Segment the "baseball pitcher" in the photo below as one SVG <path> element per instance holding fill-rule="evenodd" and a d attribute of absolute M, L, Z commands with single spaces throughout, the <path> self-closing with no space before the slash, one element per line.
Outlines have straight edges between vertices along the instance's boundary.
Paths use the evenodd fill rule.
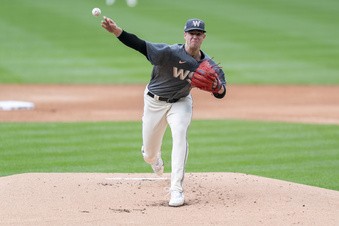
<path fill-rule="evenodd" d="M 177 44 L 171 45 L 159 43 L 154 43 L 143 40 L 133 34 L 129 33 L 121 28 L 110 18 L 105 17 L 101 25 L 109 32 L 113 33 L 122 43 L 129 47 L 134 49 L 144 55 L 153 66 L 150 80 L 145 89 L 144 94 L 144 110 L 142 120 L 142 131 L 143 145 L 141 149 L 144 160 L 151 165 L 154 172 L 158 175 L 162 175 L 164 169 L 164 165 L 161 155 L 161 149 L 163 137 L 168 124 L 171 130 L 172 138 L 171 169 L 171 198 L 169 202 L 169 206 L 180 206 L 184 204 L 184 196 L 183 183 L 186 163 L 188 155 L 188 141 L 187 136 L 188 130 L 192 117 L 192 97 L 190 92 L 193 87 L 212 93 L 215 98 L 223 98 L 226 93 L 226 82 L 224 72 L 206 53 L 201 50 L 201 46 L 206 36 L 205 25 L 204 21 L 197 19 L 188 19 L 184 28 L 184 36 L 185 44 Z"/>

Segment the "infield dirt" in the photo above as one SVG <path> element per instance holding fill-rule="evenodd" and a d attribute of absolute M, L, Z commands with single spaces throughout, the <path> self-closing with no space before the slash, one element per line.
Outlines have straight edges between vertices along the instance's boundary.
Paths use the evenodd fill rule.
<path fill-rule="evenodd" d="M 185 180 L 186 205 L 175 208 L 168 206 L 169 197 L 165 188 L 169 187 L 169 174 L 165 174 L 162 178 L 156 177 L 152 174 L 106 174 L 37 173 L 14 175 L 0 178 L 0 225 L 339 225 L 339 192 L 330 190 L 260 177 L 235 173 L 187 173 Z M 231 86 L 226 99 L 216 100 L 208 94 L 197 90 L 193 90 L 194 104 L 194 119 L 232 119 L 334 124 L 339 125 L 339 86 Z M 0 111 L 0 122 L 30 122 L 41 121 L 48 122 L 71 121 L 119 121 L 140 120 L 142 115 L 143 94 L 144 86 L 105 86 L 69 85 L 65 86 L 49 85 L 0 85 L 0 100 L 17 100 L 30 101 L 36 103 L 36 109 L 27 111 Z"/>
<path fill-rule="evenodd" d="M 219 100 L 207 93 L 194 89 L 192 93 L 194 100 L 194 108 L 193 119 L 230 119 L 276 121 L 330 124 L 339 124 L 339 86 L 264 86 L 230 85 L 226 98 Z M 145 87 L 141 85 L 128 86 L 124 85 L 118 86 L 108 85 L 104 86 L 82 85 L 0 85 L 0 100 L 12 100 L 29 101 L 35 103 L 36 109 L 32 111 L 0 111 L 0 121 L 16 121 L 25 122 L 44 121 L 48 122 L 55 121 L 98 121 L 141 120 L 143 107 L 143 92 Z"/>

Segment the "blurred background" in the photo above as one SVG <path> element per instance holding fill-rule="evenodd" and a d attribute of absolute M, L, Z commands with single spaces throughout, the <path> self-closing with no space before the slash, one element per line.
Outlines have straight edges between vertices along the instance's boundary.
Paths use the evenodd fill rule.
<path fill-rule="evenodd" d="M 61 0 L 57 1 L 45 0 L 2 0 L 0 10 L 0 83 L 97 83 L 147 83 L 149 76 L 150 66 L 140 54 L 122 45 L 113 36 L 102 29 L 100 23 L 104 14 L 116 21 L 123 29 L 151 42 L 163 42 L 171 44 L 183 42 L 183 27 L 187 19 L 198 17 L 206 22 L 207 38 L 202 48 L 222 65 L 228 76 L 228 82 L 240 84 L 339 84 L 339 78 L 339 2 L 334 0 L 315 1 L 303 0 L 261 0 L 257 1 L 245 0 L 212 0 L 208 1 L 196 0 L 139 0 L 130 7 L 127 0 Z M 91 9 L 98 6 L 103 14 L 97 18 L 92 16 Z"/>

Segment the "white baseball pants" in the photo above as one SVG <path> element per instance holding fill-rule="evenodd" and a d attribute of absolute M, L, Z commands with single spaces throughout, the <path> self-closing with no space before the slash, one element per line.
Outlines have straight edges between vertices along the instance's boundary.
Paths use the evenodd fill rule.
<path fill-rule="evenodd" d="M 191 122 L 192 114 L 192 99 L 191 94 L 174 103 L 169 103 L 157 100 L 147 95 L 148 90 L 146 87 L 144 94 L 144 111 L 142 119 L 143 152 L 143 156 L 145 161 L 150 164 L 155 163 L 158 157 L 161 157 L 161 150 L 163 137 L 168 124 L 170 126 L 172 137 L 171 170 L 171 190 L 183 191 L 183 182 L 185 170 L 185 167 L 188 155 L 188 145 L 187 136 L 188 128 Z"/>

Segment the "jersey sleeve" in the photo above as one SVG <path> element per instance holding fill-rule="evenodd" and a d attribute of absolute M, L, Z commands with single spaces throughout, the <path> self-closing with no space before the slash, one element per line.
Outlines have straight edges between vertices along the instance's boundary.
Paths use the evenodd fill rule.
<path fill-rule="evenodd" d="M 171 53 L 170 46 L 167 44 L 159 43 L 155 43 L 147 42 L 146 40 L 147 58 L 153 65 L 159 65 L 163 64 L 166 60 L 167 59 L 169 59 Z"/>
<path fill-rule="evenodd" d="M 127 32 L 123 30 L 123 31 L 119 37 L 118 38 L 119 40 L 127 46 L 134 49 L 138 51 L 147 57 L 146 46 L 146 42 L 143 40 L 139 38 L 135 35 Z"/>

